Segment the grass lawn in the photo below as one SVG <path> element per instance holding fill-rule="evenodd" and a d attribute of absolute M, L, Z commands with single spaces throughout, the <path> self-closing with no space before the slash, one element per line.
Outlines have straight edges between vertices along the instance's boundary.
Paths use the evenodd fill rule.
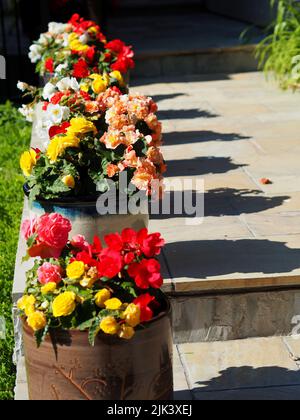
<path fill-rule="evenodd" d="M 16 250 L 23 204 L 22 184 L 23 180 L 19 167 L 19 157 L 22 151 L 27 148 L 30 140 L 31 129 L 30 125 L 24 122 L 23 118 L 12 104 L 8 103 L 4 105 L 0 105 L 0 316 L 5 318 L 7 331 L 6 340 L 0 340 L 0 400 L 13 399 L 13 391 L 15 383 L 15 370 L 12 360 L 12 354 L 14 345 L 11 312 L 12 308 L 11 295 Z"/>

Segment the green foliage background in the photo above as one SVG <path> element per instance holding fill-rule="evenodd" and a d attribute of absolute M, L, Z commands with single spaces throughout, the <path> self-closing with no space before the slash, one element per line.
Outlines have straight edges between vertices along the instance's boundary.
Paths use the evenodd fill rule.
<path fill-rule="evenodd" d="M 0 315 L 6 319 L 7 336 L 6 340 L 0 340 L 0 400 L 12 399 L 15 382 L 15 368 L 12 362 L 12 354 L 14 345 L 12 320 L 11 315 L 12 306 L 11 297 L 11 293 L 14 271 L 15 258 L 21 217 L 23 204 L 23 196 L 22 191 L 23 177 L 19 169 L 19 157 L 22 151 L 28 147 L 30 140 L 31 129 L 30 124 L 26 123 L 15 107 L 9 101 L 5 104 L 0 105 Z"/>
<path fill-rule="evenodd" d="M 268 29 L 269 35 L 261 42 L 257 48 L 256 54 L 259 60 L 260 69 L 263 69 L 266 74 L 272 73 L 283 89 L 291 87 L 296 88 L 300 86 L 300 68 L 299 64 L 300 60 L 300 4 L 297 0 L 270 0 L 273 7 L 278 7 L 276 19 Z"/>

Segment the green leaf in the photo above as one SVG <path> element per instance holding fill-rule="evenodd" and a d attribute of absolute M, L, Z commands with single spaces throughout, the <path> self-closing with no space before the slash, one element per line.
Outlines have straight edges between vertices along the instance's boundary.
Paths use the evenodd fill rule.
<path fill-rule="evenodd" d="M 121 288 L 123 289 L 135 298 L 137 297 L 137 293 L 135 289 L 134 284 L 130 282 L 122 282 L 121 284 Z"/>
<path fill-rule="evenodd" d="M 101 318 L 99 318 L 97 317 L 93 322 L 91 328 L 90 326 L 89 335 L 89 342 L 92 347 L 96 346 L 95 345 L 95 340 L 100 330 Z"/>
<path fill-rule="evenodd" d="M 36 234 L 32 235 L 32 236 L 28 238 L 27 243 L 28 248 L 31 248 L 34 244 L 38 236 L 39 235 Z"/>
<path fill-rule="evenodd" d="M 105 193 L 106 192 L 109 190 L 109 185 L 107 179 L 103 179 L 97 182 L 97 191 L 101 193 Z"/>
<path fill-rule="evenodd" d="M 47 324 L 46 327 L 43 329 L 38 331 L 34 334 L 35 336 L 38 348 L 40 348 L 41 345 L 45 339 L 49 331 L 49 327 Z"/>
<path fill-rule="evenodd" d="M 30 258 L 31 258 L 29 254 L 27 253 L 22 259 L 22 263 L 24 263 L 30 260 Z"/>
<path fill-rule="evenodd" d="M 96 320 L 96 318 L 93 318 L 89 320 L 82 323 L 83 324 L 78 325 L 78 329 L 81 331 L 84 331 L 88 329 L 92 328 L 92 327 Z"/>

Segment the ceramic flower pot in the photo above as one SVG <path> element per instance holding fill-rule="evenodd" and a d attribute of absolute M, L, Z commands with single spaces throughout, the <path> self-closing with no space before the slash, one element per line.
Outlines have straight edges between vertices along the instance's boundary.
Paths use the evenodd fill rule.
<path fill-rule="evenodd" d="M 95 348 L 88 345 L 88 332 L 53 330 L 39 349 L 32 331 L 24 322 L 23 329 L 23 335 L 30 400 L 173 400 L 173 384 L 172 353 L 173 349 L 170 317 L 171 313 L 170 304 L 166 300 L 166 311 L 147 324 L 145 328 L 138 331 L 132 340 L 127 341 L 101 334 L 96 339 Z"/>
<path fill-rule="evenodd" d="M 72 227 L 71 237 L 80 234 L 85 236 L 88 242 L 92 242 L 95 235 L 98 235 L 102 240 L 108 233 L 120 232 L 126 228 L 132 228 L 136 230 L 139 230 L 143 228 L 148 228 L 149 221 L 148 206 L 147 201 L 145 204 L 140 214 L 126 214 L 100 215 L 97 210 L 96 204 L 96 200 L 84 200 L 74 201 L 70 200 L 58 201 L 34 201 L 30 207 L 30 217 L 40 216 L 46 213 L 58 213 L 70 220 Z"/>
<path fill-rule="evenodd" d="M 58 213 L 70 220 L 72 226 L 71 237 L 79 234 L 85 236 L 87 241 L 92 242 L 95 235 L 99 236 L 103 240 L 104 236 L 110 233 L 120 232 L 126 228 L 132 228 L 135 230 L 139 230 L 143 228 L 148 228 L 149 220 L 148 202 L 146 199 L 141 206 L 140 213 L 136 214 L 124 214 L 100 215 L 97 210 L 97 197 L 83 197 L 76 199 L 71 197 L 67 197 L 59 200 L 38 200 L 31 203 L 29 207 L 30 213 L 30 218 L 38 217 L 46 213 Z M 30 191 L 26 183 L 23 188 L 26 197 Z"/>

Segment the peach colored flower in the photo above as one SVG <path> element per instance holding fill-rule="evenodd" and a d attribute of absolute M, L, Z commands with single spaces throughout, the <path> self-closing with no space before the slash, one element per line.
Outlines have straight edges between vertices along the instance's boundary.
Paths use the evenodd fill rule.
<path fill-rule="evenodd" d="M 130 146 L 127 150 L 127 151 L 124 157 L 125 158 L 124 163 L 123 161 L 124 166 L 133 168 L 137 167 L 138 163 L 138 158 L 136 154 L 135 150 L 129 150 L 133 148 Z"/>
<path fill-rule="evenodd" d="M 157 174 L 155 165 L 150 161 L 146 159 L 139 159 L 138 168 L 135 173 L 132 179 L 132 184 L 136 186 L 139 190 L 143 190 L 147 191 L 148 195 L 151 191 L 151 182 L 155 179 L 157 179 Z"/>
<path fill-rule="evenodd" d="M 91 114 L 99 112 L 99 105 L 97 101 L 87 101 L 85 104 L 85 110 L 86 112 Z"/>
<path fill-rule="evenodd" d="M 116 174 L 117 173 L 120 171 L 117 165 L 111 164 L 110 163 L 107 167 L 107 174 L 109 178 L 113 178 Z"/>
<path fill-rule="evenodd" d="M 159 148 L 157 148 L 152 146 L 148 149 L 147 154 L 147 158 L 151 161 L 156 165 L 161 165 L 163 162 L 164 161 L 163 156 Z"/>

